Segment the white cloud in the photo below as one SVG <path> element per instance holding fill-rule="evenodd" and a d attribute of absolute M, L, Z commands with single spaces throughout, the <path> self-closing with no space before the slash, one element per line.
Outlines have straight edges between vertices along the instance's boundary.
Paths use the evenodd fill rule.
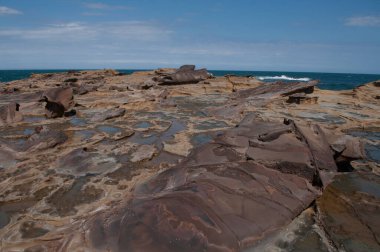
<path fill-rule="evenodd" d="M 200 39 L 196 37 L 190 38 L 161 25 L 157 22 L 137 21 L 124 21 L 122 22 L 97 22 L 93 23 L 75 22 L 62 23 L 30 28 L 0 29 L 0 69 L 25 68 L 117 68 L 121 69 L 132 68 L 140 68 L 175 67 L 187 63 L 191 63 L 211 69 L 252 70 L 283 70 L 343 72 L 379 72 L 378 57 L 380 50 L 380 45 L 369 46 L 339 45 L 294 42 L 290 41 L 269 42 L 251 41 L 239 42 L 235 40 L 219 39 Z"/>
<path fill-rule="evenodd" d="M 0 6 L 0 15 L 15 15 L 22 14 L 22 12 L 18 10 L 14 9 L 4 6 Z"/>
<path fill-rule="evenodd" d="M 48 25 L 48 26 L 31 29 L 0 29 L 0 37 L 16 37 L 22 39 L 32 39 L 37 40 L 41 39 L 46 40 L 48 39 L 53 40 L 66 40 L 84 41 L 100 39 L 101 40 L 118 40 L 125 41 L 123 40 L 142 41 L 154 41 L 166 38 L 172 31 L 153 23 L 137 21 L 126 21 L 124 22 L 114 22 L 90 24 L 75 22 Z"/>
<path fill-rule="evenodd" d="M 89 35 L 88 32 L 87 27 L 82 25 L 79 23 L 67 23 L 65 24 L 60 24 L 48 25 L 48 26 L 36 29 L 8 29 L 0 30 L 0 37 L 17 37 L 23 39 L 44 39 L 64 37 L 70 37 L 81 34 L 81 36 L 85 35 Z"/>
<path fill-rule="evenodd" d="M 348 26 L 367 27 L 373 27 L 380 26 L 380 16 L 357 16 L 355 17 L 351 17 L 345 20 L 345 25 Z"/>
<path fill-rule="evenodd" d="M 90 9 L 99 10 L 122 10 L 129 9 L 129 7 L 128 6 L 116 5 L 110 5 L 98 2 L 94 2 L 92 3 L 86 3 L 84 4 L 86 8 Z"/>

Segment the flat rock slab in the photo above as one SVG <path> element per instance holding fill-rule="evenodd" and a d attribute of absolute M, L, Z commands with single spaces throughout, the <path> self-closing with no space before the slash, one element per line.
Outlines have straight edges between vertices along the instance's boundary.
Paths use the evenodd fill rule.
<path fill-rule="evenodd" d="M 95 249 L 112 248 L 116 251 L 237 251 L 252 245 L 267 235 L 287 224 L 313 201 L 317 193 L 305 179 L 292 175 L 281 173 L 254 163 L 230 163 L 228 164 L 193 167 L 179 167 L 166 171 L 135 190 L 135 198 L 115 216 L 100 216 L 89 225 L 89 237 Z M 108 229 L 105 225 L 106 218 L 108 223 L 112 223 L 113 229 Z"/>
<path fill-rule="evenodd" d="M 314 91 L 314 87 L 318 84 L 318 81 L 311 81 L 307 82 L 295 82 L 291 83 L 283 82 L 265 83 L 255 88 L 251 89 L 244 90 L 237 92 L 237 97 L 242 98 L 246 98 L 254 96 L 262 96 L 266 98 L 269 98 L 277 96 L 283 96 L 290 95 L 301 92 L 307 93 L 311 93 Z"/>
<path fill-rule="evenodd" d="M 132 199 L 115 213 L 107 212 L 98 215 L 88 227 L 92 246 L 97 249 L 110 248 L 116 251 L 238 251 L 255 245 L 261 240 L 288 224 L 314 201 L 321 189 L 312 185 L 318 171 L 324 171 L 328 168 L 336 171 L 333 151 L 322 150 L 330 147 L 321 129 L 313 126 L 300 126 L 291 121 L 283 123 L 258 121 L 252 116 L 248 116 L 235 128 L 219 133 L 213 141 L 195 149 L 190 155 L 177 166 L 158 175 L 135 189 Z M 103 224 L 105 220 L 112 222 L 113 230 L 108 230 Z M 98 244 L 99 239 L 106 242 Z"/>
<path fill-rule="evenodd" d="M 114 109 L 110 109 L 104 112 L 97 114 L 92 118 L 91 119 L 92 122 L 100 122 L 111 119 L 123 116 L 125 114 L 126 110 L 122 108 L 116 108 Z"/>
<path fill-rule="evenodd" d="M 351 173 L 342 175 L 335 179 L 335 181 L 328 186 L 320 199 L 318 199 L 317 204 L 320 214 L 320 218 L 326 231 L 336 247 L 340 250 L 351 252 L 371 252 L 380 251 L 380 176 L 371 173 Z"/>
<path fill-rule="evenodd" d="M 58 160 L 54 166 L 58 172 L 78 176 L 83 176 L 91 174 L 95 174 L 108 173 L 114 171 L 120 167 L 117 163 L 115 158 L 100 154 L 101 153 L 92 152 L 84 148 L 75 149 Z"/>
<path fill-rule="evenodd" d="M 318 105 L 291 105 L 286 102 L 288 95 L 313 92 L 313 83 L 263 83 L 253 78 L 241 77 L 216 77 L 201 81 L 204 70 L 197 72 L 194 66 L 184 66 L 179 70 L 175 69 L 119 74 L 114 71 L 71 71 L 64 73 L 34 75 L 30 78 L 4 84 L 7 89 L 0 97 L 0 107 L 14 102 L 19 103 L 23 121 L 11 120 L 0 128 L 0 224 L 1 250 L 8 251 L 238 251 L 265 251 L 256 248 L 263 244 L 271 245 L 272 251 L 287 250 L 313 251 L 321 241 L 325 244 L 345 244 L 360 238 L 351 236 L 354 214 L 349 218 L 340 219 L 342 212 L 331 214 L 332 208 L 342 203 L 336 195 L 340 195 L 353 206 L 363 204 L 367 209 L 357 208 L 367 215 L 360 219 L 370 222 L 373 238 L 378 236 L 378 231 L 371 226 L 377 223 L 378 210 L 373 196 L 356 196 L 355 190 L 345 193 L 347 188 L 356 188 L 356 183 L 345 183 L 345 188 L 339 189 L 323 212 L 327 218 L 319 221 L 322 211 L 316 214 L 307 231 L 296 226 L 291 233 L 291 222 L 307 209 L 314 209 L 316 199 L 330 184 L 335 186 L 333 177 L 350 165 L 361 170 L 378 172 L 379 165 L 367 158 L 360 162 L 350 162 L 366 154 L 378 160 L 378 139 L 367 139 L 365 153 L 359 140 L 340 136 L 348 129 L 367 129 L 379 126 L 379 88 L 370 83 L 352 91 L 332 91 L 315 89 L 313 95 L 320 97 Z M 41 99 L 59 105 L 58 119 L 47 119 Z M 359 183 L 361 188 L 372 183 L 368 178 Z M 76 111 L 76 117 L 68 118 L 68 111 Z M 169 85 L 160 85 L 159 78 L 164 78 Z M 344 212 L 354 213 L 346 203 Z M 99 121 L 92 121 L 92 117 L 99 117 Z M 336 229 L 336 223 L 345 227 Z M 334 216 L 335 220 L 330 221 L 328 216 Z M 70 89 L 75 95 L 75 104 Z"/>
<path fill-rule="evenodd" d="M 150 160 L 156 154 L 158 150 L 157 149 L 154 145 L 142 145 L 138 147 L 138 148 L 131 156 L 131 162 L 140 162 L 146 160 Z"/>

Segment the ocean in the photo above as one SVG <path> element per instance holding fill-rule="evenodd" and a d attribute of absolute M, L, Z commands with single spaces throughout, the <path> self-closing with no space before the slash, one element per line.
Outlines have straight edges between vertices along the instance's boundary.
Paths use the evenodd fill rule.
<path fill-rule="evenodd" d="M 215 76 L 223 76 L 228 74 L 240 76 L 253 76 L 263 81 L 269 82 L 278 80 L 285 81 L 299 81 L 320 80 L 318 87 L 322 89 L 335 90 L 339 90 L 352 89 L 362 84 L 378 80 L 380 80 L 380 74 L 361 74 L 339 73 L 327 73 L 305 72 L 288 72 L 266 71 L 248 71 L 208 70 Z M 0 82 L 5 82 L 27 78 L 33 73 L 50 73 L 63 72 L 68 70 L 0 70 Z M 129 74 L 139 70 L 124 70 L 122 69 L 118 72 Z"/>

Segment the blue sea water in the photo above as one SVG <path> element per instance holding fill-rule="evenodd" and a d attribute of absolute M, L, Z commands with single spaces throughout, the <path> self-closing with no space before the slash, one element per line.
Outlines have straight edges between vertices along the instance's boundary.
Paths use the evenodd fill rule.
<path fill-rule="evenodd" d="M 287 81 L 297 81 L 320 80 L 318 87 L 322 89 L 339 90 L 351 89 L 363 84 L 374 81 L 380 80 L 380 74 L 361 74 L 339 73 L 327 73 L 305 72 L 284 72 L 262 71 L 232 71 L 210 70 L 211 73 L 216 76 L 223 76 L 228 74 L 240 76 L 253 76 L 261 80 L 269 82 L 278 80 Z M 0 82 L 5 82 L 27 78 L 33 73 L 50 73 L 63 72 L 68 70 L 0 70 Z M 117 70 L 122 73 L 129 74 L 139 70 Z"/>

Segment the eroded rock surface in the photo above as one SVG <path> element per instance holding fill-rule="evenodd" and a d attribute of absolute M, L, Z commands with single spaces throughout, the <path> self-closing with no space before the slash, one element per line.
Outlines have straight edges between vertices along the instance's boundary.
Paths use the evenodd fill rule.
<path fill-rule="evenodd" d="M 92 71 L 73 71 L 51 74 L 36 74 L 27 79 L 6 83 L 0 98 L 0 240 L 1 251 L 304 251 L 355 251 L 378 250 L 379 203 L 377 198 L 380 151 L 379 125 L 380 121 L 379 86 L 375 83 L 369 83 L 353 90 L 337 91 L 318 90 L 316 82 L 264 83 L 252 77 L 229 76 L 213 78 L 206 70 L 195 70 L 195 66 L 185 66 L 179 69 L 163 69 L 123 75 L 112 70 Z M 56 116 L 45 117 L 47 101 L 57 104 Z M 318 103 L 301 101 L 304 97 L 318 97 Z M 298 101 L 289 104 L 289 97 Z M 363 231 L 359 234 L 351 232 L 356 229 Z"/>
<path fill-rule="evenodd" d="M 186 65 L 182 66 L 177 70 L 173 72 L 166 72 L 162 71 L 156 72 L 161 76 L 154 78 L 154 81 L 156 81 L 161 85 L 166 85 L 187 84 L 197 83 L 199 82 L 207 79 L 212 76 L 207 72 L 207 70 L 206 69 L 202 69 L 196 70 L 194 65 Z"/>
<path fill-rule="evenodd" d="M 0 126 L 1 126 L 13 123 L 14 122 L 18 122 L 22 120 L 22 115 L 19 110 L 20 110 L 20 105 L 17 103 L 14 102 L 7 105 L 1 106 L 0 109 Z"/>
<path fill-rule="evenodd" d="M 320 217 L 323 226 L 337 248 L 346 251 L 380 251 L 380 223 L 379 219 L 380 205 L 380 178 L 378 175 L 366 173 L 352 173 L 350 174 L 340 175 L 334 182 L 327 187 L 321 198 L 317 201 L 317 205 L 320 212 Z"/>

